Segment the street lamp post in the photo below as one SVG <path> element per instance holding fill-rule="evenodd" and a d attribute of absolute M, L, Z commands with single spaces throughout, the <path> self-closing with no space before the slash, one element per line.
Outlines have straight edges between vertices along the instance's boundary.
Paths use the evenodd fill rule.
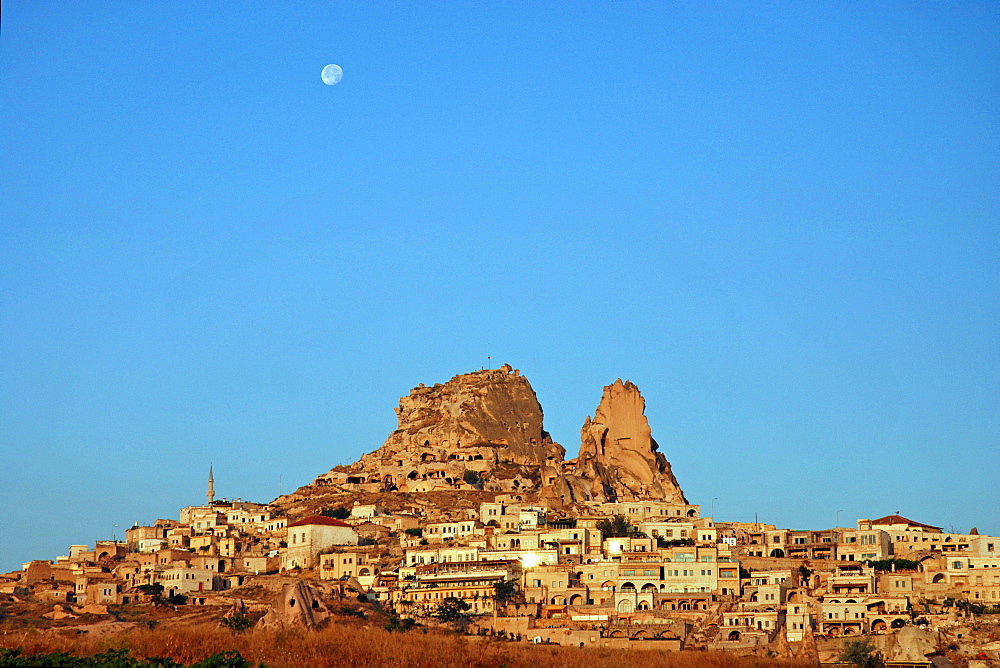
<path fill-rule="evenodd" d="M 839 528 L 839 516 L 842 511 L 843 513 L 843 510 L 842 509 L 837 511 L 836 528 Z"/>
<path fill-rule="evenodd" d="M 714 514 L 715 516 L 714 509 L 715 501 L 719 499 L 716 497 L 712 499 L 711 508 L 712 508 L 712 512 L 711 516 L 713 520 L 713 524 L 714 522 Z"/>

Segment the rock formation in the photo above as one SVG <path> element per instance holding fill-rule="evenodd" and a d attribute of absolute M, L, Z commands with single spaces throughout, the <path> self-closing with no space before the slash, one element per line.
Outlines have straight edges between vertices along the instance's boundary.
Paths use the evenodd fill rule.
<path fill-rule="evenodd" d="M 315 629 L 330 617 L 330 612 L 323 600 L 320 591 L 301 580 L 284 584 L 281 592 L 271 609 L 256 624 L 257 629 L 272 629 L 286 627 L 302 627 L 308 629 Z"/>
<path fill-rule="evenodd" d="M 583 502 L 611 502 L 655 500 L 686 505 L 687 501 L 654 438 L 644 413 L 645 402 L 634 383 L 618 381 L 606 387 L 594 417 L 588 417 L 582 429 L 580 455 L 576 460 L 564 461 L 564 449 L 544 430 L 542 409 L 528 380 L 507 364 L 499 369 L 484 370 L 456 376 L 446 383 L 427 387 L 420 385 L 400 400 L 397 412 L 398 426 L 379 449 L 365 455 L 353 465 L 337 467 L 316 479 L 315 484 L 370 492 L 393 491 L 416 492 L 461 489 L 482 489 L 500 492 L 540 492 L 542 500 L 552 506 Z"/>
<path fill-rule="evenodd" d="M 318 484 L 353 484 L 380 491 L 430 491 L 435 488 L 450 489 L 463 485 L 477 485 L 500 491 L 535 486 L 544 468 L 555 469 L 563 460 L 564 451 L 544 430 L 542 409 L 528 380 L 507 364 L 499 369 L 484 370 L 456 376 L 446 383 L 427 387 L 420 385 L 400 400 L 397 412 L 398 426 L 379 449 L 364 456 L 347 470 L 340 466 L 316 480 Z"/>
<path fill-rule="evenodd" d="M 575 462 L 567 462 L 568 475 L 556 484 L 557 489 L 548 496 L 557 495 L 565 501 L 629 501 L 650 499 L 682 504 L 687 502 L 669 464 L 651 435 L 651 430 L 644 412 L 646 403 L 637 387 L 629 381 L 623 382 L 619 379 L 604 389 L 603 395 L 593 418 L 587 417 L 581 430 L 581 443 L 580 454 Z"/>

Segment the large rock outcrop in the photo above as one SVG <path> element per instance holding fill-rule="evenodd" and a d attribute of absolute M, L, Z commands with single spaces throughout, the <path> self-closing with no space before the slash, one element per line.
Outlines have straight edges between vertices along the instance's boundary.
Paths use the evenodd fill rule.
<path fill-rule="evenodd" d="M 645 401 L 637 387 L 629 381 L 619 380 L 604 388 L 603 395 L 593 418 L 587 417 L 581 430 L 581 443 L 580 454 L 575 462 L 567 462 L 567 475 L 557 482 L 551 496 L 557 495 L 564 501 L 602 501 L 615 502 L 641 500 L 657 500 L 686 505 L 686 499 L 665 457 L 659 450 L 645 415 Z"/>
<path fill-rule="evenodd" d="M 396 409 L 398 426 L 379 449 L 364 456 L 346 470 L 340 466 L 316 480 L 320 484 L 353 484 L 382 490 L 425 491 L 474 484 L 498 491 L 531 487 L 541 481 L 542 470 L 558 468 L 566 451 L 544 431 L 542 409 L 528 380 L 507 364 L 499 369 L 483 370 L 456 376 L 446 383 L 427 387 L 420 385 L 400 400 Z M 476 476 L 481 476 L 481 482 L 469 483 Z"/>
<path fill-rule="evenodd" d="M 330 611 L 324 602 L 321 590 L 307 584 L 301 580 L 291 583 L 284 584 L 279 595 L 271 608 L 256 624 L 256 629 L 279 629 L 285 627 L 300 627 L 308 629 L 315 629 L 324 623 L 331 615 Z"/>
<path fill-rule="evenodd" d="M 654 500 L 683 504 L 687 502 L 668 464 L 653 438 L 644 412 L 645 402 L 634 383 L 619 380 L 606 387 L 594 417 L 588 417 L 582 429 L 580 455 L 576 460 L 564 461 L 565 450 L 544 431 L 542 409 L 528 380 L 509 366 L 457 375 L 446 383 L 427 387 L 420 385 L 401 399 L 396 409 L 398 425 L 382 446 L 349 466 L 338 466 L 315 480 L 316 485 L 371 492 L 427 492 L 436 490 L 477 489 L 500 492 L 540 492 L 542 500 L 552 507 L 574 503 Z"/>

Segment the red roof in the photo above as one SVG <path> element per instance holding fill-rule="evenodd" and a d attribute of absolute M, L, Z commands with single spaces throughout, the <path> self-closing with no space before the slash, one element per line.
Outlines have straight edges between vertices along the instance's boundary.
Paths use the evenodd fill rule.
<path fill-rule="evenodd" d="M 321 525 L 353 528 L 353 526 L 340 520 L 320 515 L 315 515 L 297 521 L 288 525 L 288 527 L 293 527 L 309 525 Z"/>
<path fill-rule="evenodd" d="M 905 524 L 910 526 L 941 530 L 941 527 L 936 527 L 924 524 L 908 519 L 897 514 L 893 514 L 872 521 L 872 525 L 892 525 Z"/>

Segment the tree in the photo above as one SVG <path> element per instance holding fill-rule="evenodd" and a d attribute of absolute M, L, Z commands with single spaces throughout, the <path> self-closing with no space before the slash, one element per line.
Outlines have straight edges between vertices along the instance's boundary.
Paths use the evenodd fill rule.
<path fill-rule="evenodd" d="M 798 572 L 801 580 L 804 584 L 808 585 L 809 578 L 811 577 L 813 571 L 804 565 L 799 565 Z"/>
<path fill-rule="evenodd" d="M 463 478 L 464 482 L 470 485 L 475 485 L 481 480 L 477 472 L 470 470 L 465 470 L 463 473 Z"/>
<path fill-rule="evenodd" d="M 517 592 L 516 583 L 511 580 L 502 580 L 494 583 L 494 594 L 493 598 L 498 606 L 506 605 L 513 599 Z"/>
<path fill-rule="evenodd" d="M 254 621 L 250 618 L 240 613 L 237 613 L 231 616 L 222 617 L 219 624 L 229 629 L 234 635 L 244 633 L 254 626 Z"/>
<path fill-rule="evenodd" d="M 876 570 L 882 572 L 888 572 L 894 570 L 918 570 L 920 566 L 920 562 L 899 558 L 891 558 L 880 560 L 866 560 L 864 563 L 868 566 L 872 567 Z"/>
<path fill-rule="evenodd" d="M 596 523 L 596 528 L 600 530 L 603 538 L 619 537 L 623 537 L 627 536 L 632 528 L 628 520 L 624 515 L 616 514 L 609 520 L 601 520 Z"/>
<path fill-rule="evenodd" d="M 333 507 L 324 507 L 320 514 L 323 516 L 341 520 L 349 518 L 351 514 L 350 510 L 343 506 Z"/>
<path fill-rule="evenodd" d="M 409 528 L 404 530 L 405 534 L 415 537 L 422 537 L 423 533 L 423 528 Z"/>
<path fill-rule="evenodd" d="M 875 646 L 870 639 L 866 638 L 852 641 L 848 643 L 839 658 L 840 661 L 850 663 L 860 668 L 883 668 L 885 665 L 883 654 L 876 650 Z"/>
<path fill-rule="evenodd" d="M 456 622 L 460 620 L 466 615 L 463 614 L 472 607 L 461 599 L 451 596 L 442 600 L 436 607 L 432 615 L 439 620 L 446 622 Z"/>
<path fill-rule="evenodd" d="M 164 591 L 164 586 L 158 582 L 153 584 L 146 584 L 140 585 L 136 588 L 142 593 L 150 596 L 153 603 L 159 605 L 162 601 L 162 595 Z"/>

